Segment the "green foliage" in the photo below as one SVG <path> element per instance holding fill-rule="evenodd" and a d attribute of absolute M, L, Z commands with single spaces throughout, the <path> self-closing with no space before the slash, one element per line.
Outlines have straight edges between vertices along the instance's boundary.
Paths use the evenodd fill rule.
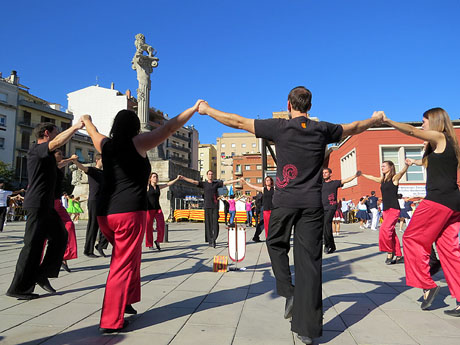
<path fill-rule="evenodd" d="M 4 182 L 5 184 L 5 189 L 11 189 L 14 176 L 14 173 L 12 167 L 10 167 L 10 165 L 0 161 L 0 181 Z"/>

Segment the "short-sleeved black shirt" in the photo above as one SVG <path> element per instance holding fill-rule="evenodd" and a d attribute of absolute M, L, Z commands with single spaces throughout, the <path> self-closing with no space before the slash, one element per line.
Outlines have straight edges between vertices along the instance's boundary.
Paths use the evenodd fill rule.
<path fill-rule="evenodd" d="M 102 151 L 103 171 L 103 182 L 100 197 L 97 204 L 98 212 L 98 216 L 147 210 L 147 187 L 148 179 L 151 169 L 150 163 L 147 157 L 140 156 L 136 149 L 132 140 L 128 140 L 122 144 L 116 145 L 113 139 L 104 139 Z"/>
<path fill-rule="evenodd" d="M 56 166 L 56 178 L 54 195 L 54 199 L 56 200 L 61 198 L 63 192 L 63 188 L 62 183 L 64 178 L 64 174 L 63 171 Z"/>
<path fill-rule="evenodd" d="M 342 126 L 324 122 L 317 122 L 304 117 L 297 117 L 289 120 L 280 119 L 255 120 L 254 124 L 256 137 L 270 140 L 275 143 L 277 159 L 277 165 L 276 188 L 274 193 L 273 202 L 274 207 L 299 208 L 317 208 L 322 207 L 321 196 L 322 174 L 322 166 L 327 144 L 337 142 L 341 139 L 343 131 Z"/>
<path fill-rule="evenodd" d="M 88 175 L 89 191 L 89 195 L 88 200 L 91 201 L 97 200 L 99 196 L 100 192 L 101 185 L 103 181 L 103 170 L 93 167 L 88 167 L 88 169 L 86 173 Z"/>
<path fill-rule="evenodd" d="M 25 208 L 35 208 L 44 207 L 53 208 L 57 169 L 54 153 L 49 151 L 49 142 L 39 144 L 33 144 L 28 152 L 27 159 L 28 187 L 23 206 Z"/>
<path fill-rule="evenodd" d="M 161 209 L 160 203 L 159 201 L 161 193 L 158 185 L 154 187 L 150 184 L 149 185 L 147 193 L 148 205 L 148 210 L 157 210 Z"/>
<path fill-rule="evenodd" d="M 204 208 L 218 208 L 218 189 L 222 187 L 223 187 L 223 181 L 217 180 L 215 180 L 210 183 L 206 181 L 200 181 L 198 185 L 198 187 L 203 188 L 204 190 Z"/>
<path fill-rule="evenodd" d="M 323 207 L 325 210 L 336 209 L 337 207 L 337 191 L 342 185 L 341 180 L 332 180 L 328 182 L 323 181 L 321 193 L 322 197 L 322 201 Z"/>

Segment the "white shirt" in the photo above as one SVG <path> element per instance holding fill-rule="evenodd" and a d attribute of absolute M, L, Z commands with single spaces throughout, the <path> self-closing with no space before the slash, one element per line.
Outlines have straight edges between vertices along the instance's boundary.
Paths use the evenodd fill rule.
<path fill-rule="evenodd" d="M 0 189 L 0 207 L 6 207 L 7 205 L 7 197 L 13 193 L 12 191 L 7 191 L 3 189 Z"/>
<path fill-rule="evenodd" d="M 342 201 L 342 205 L 341 210 L 343 212 L 347 212 L 348 210 L 348 206 L 350 202 L 350 200 L 346 201 Z"/>

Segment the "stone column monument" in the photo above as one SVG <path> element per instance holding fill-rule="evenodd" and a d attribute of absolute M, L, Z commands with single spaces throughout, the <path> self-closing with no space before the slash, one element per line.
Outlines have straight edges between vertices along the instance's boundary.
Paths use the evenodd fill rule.
<path fill-rule="evenodd" d="M 153 71 L 153 68 L 157 68 L 159 59 L 155 55 L 157 53 L 153 47 L 145 43 L 145 36 L 139 33 L 134 37 L 136 38 L 135 43 L 136 51 L 132 61 L 132 68 L 137 71 L 137 77 L 139 84 L 137 91 L 138 111 L 138 117 L 140 118 L 141 126 L 141 130 L 145 130 L 148 129 L 150 91 L 151 87 L 150 79 L 150 75 Z M 143 55 L 145 51 L 148 55 Z"/>

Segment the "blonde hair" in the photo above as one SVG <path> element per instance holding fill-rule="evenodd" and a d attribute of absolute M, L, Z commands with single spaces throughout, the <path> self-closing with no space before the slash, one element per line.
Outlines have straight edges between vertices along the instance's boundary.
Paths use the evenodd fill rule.
<path fill-rule="evenodd" d="M 460 150 L 456 134 L 449 116 L 447 112 L 443 109 L 438 107 L 427 110 L 423 115 L 423 117 L 429 120 L 429 126 L 430 130 L 439 131 L 437 132 L 445 133 L 449 141 L 450 141 L 454 148 L 457 160 L 457 168 L 460 169 Z M 426 168 L 428 164 L 428 155 L 433 152 L 433 148 L 431 146 L 429 142 L 426 147 L 425 152 L 423 158 L 423 164 Z"/>

